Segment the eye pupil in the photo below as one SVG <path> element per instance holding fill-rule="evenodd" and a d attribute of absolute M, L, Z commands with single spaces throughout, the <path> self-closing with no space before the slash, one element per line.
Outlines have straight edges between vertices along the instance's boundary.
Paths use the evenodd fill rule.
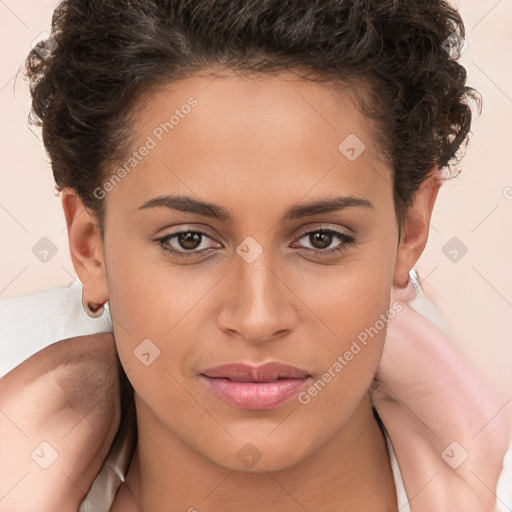
<path fill-rule="evenodd" d="M 178 242 L 182 248 L 187 249 L 196 249 L 200 244 L 202 235 L 199 233 L 191 232 L 178 233 Z"/>
<path fill-rule="evenodd" d="M 315 248 L 323 249 L 329 246 L 332 242 L 333 234 L 324 232 L 315 232 L 310 235 L 310 240 L 312 244 Z"/>

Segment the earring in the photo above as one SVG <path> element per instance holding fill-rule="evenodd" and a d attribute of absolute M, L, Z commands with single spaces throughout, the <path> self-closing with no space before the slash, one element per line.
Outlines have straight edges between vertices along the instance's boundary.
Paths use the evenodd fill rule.
<path fill-rule="evenodd" d="M 419 274 L 416 269 L 413 268 L 409 273 L 409 281 L 412 285 L 415 291 L 418 287 L 422 289 Z"/>
<path fill-rule="evenodd" d="M 82 307 L 84 311 L 88 316 L 92 318 L 96 318 L 100 317 L 103 313 L 104 306 L 108 311 L 108 301 L 105 301 L 102 303 L 86 302 L 84 299 L 84 291 L 82 286 Z"/>

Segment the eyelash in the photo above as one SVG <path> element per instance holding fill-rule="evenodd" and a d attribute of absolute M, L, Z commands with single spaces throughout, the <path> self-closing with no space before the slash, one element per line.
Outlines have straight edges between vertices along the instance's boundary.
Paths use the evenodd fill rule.
<path fill-rule="evenodd" d="M 340 245 L 330 249 L 316 249 L 304 248 L 301 250 L 312 251 L 322 256 L 331 255 L 338 252 L 348 251 L 349 248 L 356 243 L 356 238 L 342 231 L 332 229 L 321 228 L 314 230 L 305 232 L 296 239 L 299 240 L 304 237 L 315 233 L 332 234 L 342 242 Z M 194 257 L 205 251 L 209 251 L 209 249 L 204 249 L 200 251 L 195 251 L 185 252 L 177 251 L 168 247 L 167 242 L 181 234 L 188 233 L 195 233 L 210 238 L 214 237 L 206 231 L 186 229 L 186 230 L 179 231 L 154 240 L 156 242 L 158 242 L 161 248 L 166 251 L 181 257 Z"/>

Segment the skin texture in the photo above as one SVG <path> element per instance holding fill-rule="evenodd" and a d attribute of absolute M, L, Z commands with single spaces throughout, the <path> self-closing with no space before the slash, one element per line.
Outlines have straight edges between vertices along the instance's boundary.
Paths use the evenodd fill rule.
<path fill-rule="evenodd" d="M 112 510 L 164 510 L 195 507 L 203 511 L 224 509 L 227 501 L 232 509 L 296 511 L 300 505 L 309 510 L 396 510 L 395 492 L 385 441 L 371 411 L 369 388 L 382 354 L 385 328 L 306 406 L 293 399 L 273 411 L 238 410 L 215 398 L 199 381 L 201 371 L 227 362 L 261 363 L 278 360 L 307 370 L 315 381 L 348 349 L 355 338 L 389 309 L 392 285 L 403 286 L 426 243 L 430 217 L 439 186 L 435 173 L 422 185 L 408 214 L 400 242 L 393 201 L 391 171 L 374 142 L 373 126 L 357 109 L 348 90 L 302 80 L 292 75 L 250 78 L 228 73 L 222 77 L 199 75 L 170 85 L 148 96 L 134 126 L 134 148 L 140 147 L 156 126 L 192 96 L 199 104 L 106 196 L 105 239 L 101 239 L 94 217 L 88 213 L 72 190 L 66 189 L 62 195 L 74 265 L 88 297 L 97 302 L 109 301 L 119 358 L 135 390 L 139 441 L 126 484 Z M 232 223 L 161 207 L 136 211 L 147 200 L 172 192 L 216 203 L 232 212 Z M 358 207 L 283 222 L 279 219 L 290 206 L 340 194 L 366 198 L 374 207 Z M 204 238 L 199 249 L 213 247 L 202 256 L 184 258 L 165 252 L 155 238 L 185 230 L 209 229 L 213 236 Z M 331 256 L 319 256 L 307 234 L 319 228 L 351 230 L 357 243 Z M 350 134 L 356 134 L 367 149 L 352 162 L 338 151 L 338 145 Z M 161 354 L 147 367 L 133 354 L 144 338 L 152 340 Z M 262 254 L 249 264 L 235 250 L 249 235 L 263 248 Z M 248 469 L 236 454 L 249 442 L 262 454 L 258 463 Z M 174 238 L 171 246 L 185 253 Z M 335 236 L 328 248 L 341 244 Z"/>
<path fill-rule="evenodd" d="M 19 512 L 28 510 L 51 511 L 76 511 L 78 505 L 101 467 L 119 425 L 120 415 L 118 373 L 115 345 L 111 333 L 101 333 L 90 336 L 81 336 L 61 341 L 48 347 L 34 355 L 0 380 L 0 468 L 0 510 L 8 512 Z M 47 469 L 37 465 L 38 457 L 49 457 L 53 450 L 59 455 Z M 41 446 L 42 442 L 49 443 L 52 448 Z"/>
<path fill-rule="evenodd" d="M 475 371 L 440 329 L 408 304 L 416 295 L 411 283 L 407 288 L 394 290 L 393 299 L 399 301 L 402 307 L 399 315 L 389 323 L 384 350 L 377 373 L 378 385 L 373 387 L 372 401 L 387 429 L 398 461 L 412 510 L 419 512 L 450 510 L 456 512 L 474 511 L 489 512 L 495 509 L 496 495 L 491 490 L 496 489 L 511 431 L 507 416 L 501 411 L 506 400 Z M 456 468 L 447 463 L 449 455 L 460 455 L 464 450 L 468 457 L 457 465 L 462 458 L 454 460 Z M 457 445 L 454 452 L 450 449 L 455 441 Z"/>

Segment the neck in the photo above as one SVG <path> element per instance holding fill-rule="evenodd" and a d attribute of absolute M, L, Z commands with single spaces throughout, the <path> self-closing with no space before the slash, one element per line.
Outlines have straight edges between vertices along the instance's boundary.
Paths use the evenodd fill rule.
<path fill-rule="evenodd" d="M 365 395 L 349 420 L 329 441 L 313 454 L 291 468 L 274 472 L 252 473 L 237 472 L 224 468 L 205 458 L 179 440 L 136 398 L 138 430 L 138 441 L 124 487 L 118 494 L 124 505 L 123 510 L 150 510 L 155 512 L 177 510 L 206 512 L 235 510 L 277 512 L 295 511 L 299 509 L 322 511 L 372 510 L 376 512 L 397 511 L 396 492 L 385 439 L 373 415 L 369 397 Z M 131 509 L 127 505 L 131 501 Z"/>

